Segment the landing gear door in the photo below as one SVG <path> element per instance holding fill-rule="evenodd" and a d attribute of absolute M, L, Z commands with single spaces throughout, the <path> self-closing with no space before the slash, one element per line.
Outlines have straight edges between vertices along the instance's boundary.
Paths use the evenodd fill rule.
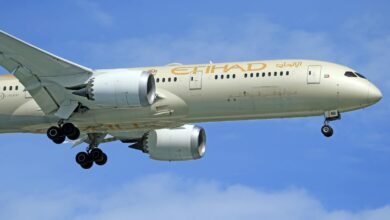
<path fill-rule="evenodd" d="M 322 66 L 318 65 L 308 66 L 307 77 L 307 83 L 310 84 L 320 84 L 321 76 L 321 74 Z"/>
<path fill-rule="evenodd" d="M 203 71 L 196 71 L 198 72 L 189 75 L 189 89 L 192 90 L 198 90 L 202 89 L 202 79 Z"/>

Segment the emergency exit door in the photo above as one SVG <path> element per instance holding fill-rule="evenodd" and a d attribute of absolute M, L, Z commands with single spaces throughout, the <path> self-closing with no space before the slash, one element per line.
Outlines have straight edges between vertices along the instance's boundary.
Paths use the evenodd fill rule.
<path fill-rule="evenodd" d="M 321 74 L 322 66 L 318 65 L 308 66 L 307 77 L 307 83 L 310 84 L 319 84 L 321 80 Z"/>

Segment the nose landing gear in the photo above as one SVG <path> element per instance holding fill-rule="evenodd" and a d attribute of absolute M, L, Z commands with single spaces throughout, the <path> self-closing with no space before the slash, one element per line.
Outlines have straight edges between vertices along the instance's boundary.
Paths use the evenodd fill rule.
<path fill-rule="evenodd" d="M 333 128 L 330 126 L 326 124 L 322 126 L 321 130 L 322 134 L 326 137 L 331 137 L 333 134 Z"/>
<path fill-rule="evenodd" d="M 329 125 L 330 121 L 340 120 L 341 119 L 341 115 L 340 114 L 337 110 L 332 110 L 334 111 L 329 111 L 325 112 L 325 119 L 324 124 L 321 129 L 322 134 L 326 137 L 330 137 L 332 136 L 334 132 L 332 127 Z"/>

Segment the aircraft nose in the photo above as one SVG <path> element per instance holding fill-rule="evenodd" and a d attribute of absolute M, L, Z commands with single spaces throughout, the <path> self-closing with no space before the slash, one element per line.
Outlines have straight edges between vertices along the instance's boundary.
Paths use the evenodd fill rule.
<path fill-rule="evenodd" d="M 368 96 L 368 100 L 370 104 L 374 104 L 380 101 L 382 98 L 383 97 L 381 92 L 376 86 L 372 85 L 371 85 L 368 92 L 369 92 Z"/>

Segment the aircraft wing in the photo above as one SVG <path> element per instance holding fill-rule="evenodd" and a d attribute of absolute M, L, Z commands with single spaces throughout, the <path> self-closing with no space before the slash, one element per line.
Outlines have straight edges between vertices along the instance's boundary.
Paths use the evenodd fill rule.
<path fill-rule="evenodd" d="M 77 106 L 79 102 L 71 100 L 71 96 L 64 88 L 84 83 L 92 73 L 91 69 L 76 64 L 45 51 L 23 41 L 0 30 L 0 65 L 15 75 L 41 108 L 45 114 L 54 114 L 61 118 L 68 118 Z"/>

